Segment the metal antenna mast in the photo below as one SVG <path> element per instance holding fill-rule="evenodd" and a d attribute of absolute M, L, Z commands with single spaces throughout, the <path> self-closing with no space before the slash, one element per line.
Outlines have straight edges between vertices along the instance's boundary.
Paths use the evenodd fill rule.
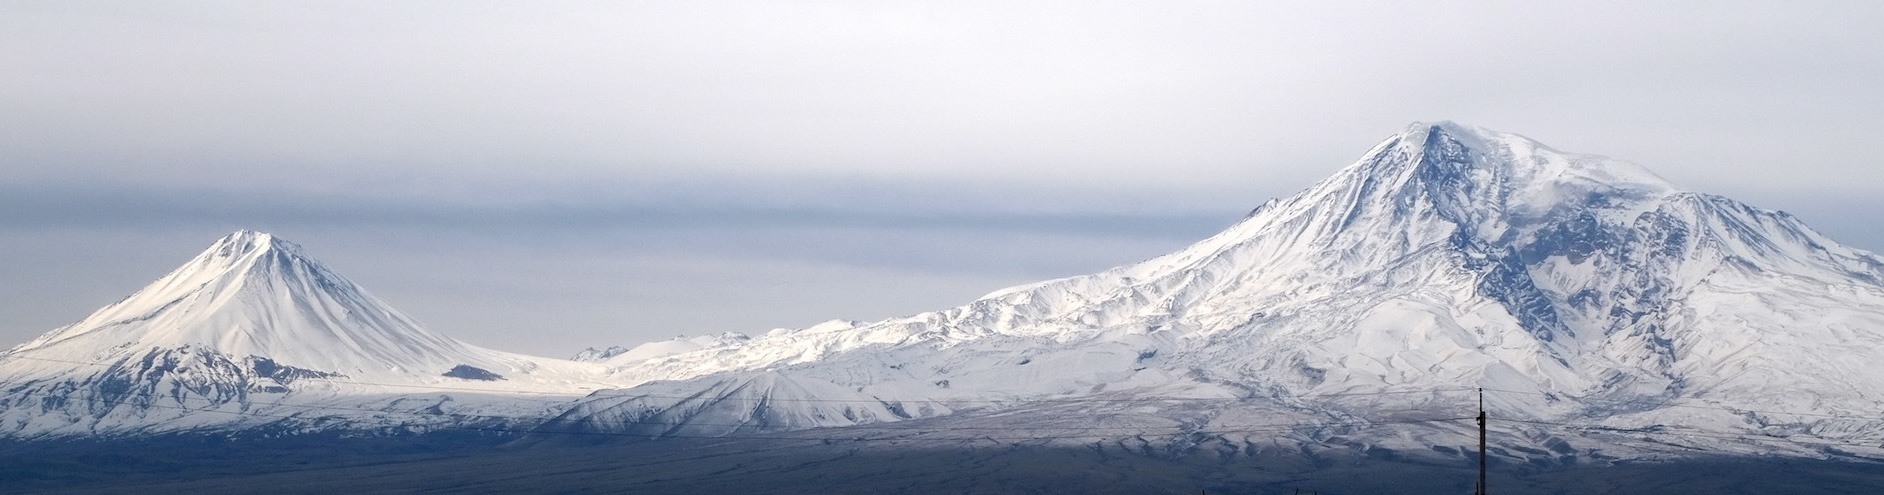
<path fill-rule="evenodd" d="M 1487 417 L 1484 407 L 1484 399 L 1483 388 L 1479 388 L 1479 411 L 1476 419 L 1479 429 L 1479 466 L 1478 481 L 1475 495 L 1486 495 L 1487 465 L 1487 452 L 1486 431 Z"/>

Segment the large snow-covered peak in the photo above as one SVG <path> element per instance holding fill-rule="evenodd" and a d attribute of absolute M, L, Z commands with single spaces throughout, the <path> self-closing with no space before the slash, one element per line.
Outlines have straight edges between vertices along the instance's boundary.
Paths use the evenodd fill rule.
<path fill-rule="evenodd" d="M 1445 122 L 1417 123 L 1387 138 L 1351 165 L 1294 196 L 1268 202 L 1225 231 L 1172 254 L 1106 271 L 999 290 L 961 307 L 867 324 L 769 334 L 744 343 L 620 365 L 619 375 L 635 380 L 675 380 L 733 371 L 787 368 L 849 387 L 929 387 L 936 396 L 1029 395 L 997 384 L 1019 384 L 1043 397 L 1067 392 L 1055 382 L 1109 390 L 1129 387 L 1186 388 L 1192 378 L 1284 395 L 1368 393 L 1477 384 L 1508 389 L 1661 403 L 1703 387 L 1726 387 L 1766 362 L 1722 348 L 1717 337 L 1732 325 L 1700 322 L 1764 321 L 1774 314 L 1801 321 L 1832 308 L 1884 308 L 1884 265 L 1871 255 L 1839 246 L 1786 215 L 1680 189 L 1640 167 L 1604 157 L 1562 152 L 1515 134 Z M 1710 300 L 1748 287 L 1786 293 L 1724 307 Z M 1814 284 L 1854 296 L 1836 303 L 1812 300 Z M 1079 364 L 1044 377 L 1048 354 Z M 1811 356 L 1804 342 L 1772 355 Z M 1852 337 L 1836 345 L 1870 345 L 1870 337 Z M 1841 318 L 1835 326 L 1872 317 Z M 1797 376 L 1831 376 L 1816 369 Z"/>
<path fill-rule="evenodd" d="M 1537 186 L 1539 182 L 1574 184 L 1604 190 L 1631 190 L 1665 194 L 1676 189 L 1671 183 L 1650 171 L 1635 164 L 1598 155 L 1563 152 L 1522 135 L 1444 121 L 1433 123 L 1417 122 L 1409 125 L 1404 131 L 1386 139 L 1354 167 L 1371 168 L 1384 163 L 1374 159 L 1384 152 L 1393 151 L 1409 152 L 1418 159 L 1410 163 L 1421 170 L 1420 179 L 1424 181 L 1498 183 L 1512 187 Z"/>
<path fill-rule="evenodd" d="M 1520 135 L 1444 122 L 1435 124 L 1417 123 L 1383 141 L 1361 159 L 1285 203 L 1298 209 L 1319 206 L 1334 214 L 1318 219 L 1329 234 L 1360 227 L 1356 234 L 1371 235 L 1366 227 L 1397 228 L 1424 215 L 1433 215 L 1448 222 L 1495 237 L 1508 226 L 1522 226 L 1581 209 L 1625 210 L 1624 215 L 1637 213 L 1649 203 L 1679 191 L 1661 177 L 1633 164 L 1596 155 L 1564 153 Z"/>

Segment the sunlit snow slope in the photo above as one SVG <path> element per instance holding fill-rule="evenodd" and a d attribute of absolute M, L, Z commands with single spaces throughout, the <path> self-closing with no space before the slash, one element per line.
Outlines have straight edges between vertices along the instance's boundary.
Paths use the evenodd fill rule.
<path fill-rule="evenodd" d="M 560 418 L 560 425 L 647 432 L 647 421 L 686 431 L 688 405 L 671 398 L 711 393 L 733 378 L 763 372 L 896 404 L 933 404 L 931 414 L 987 415 L 975 424 L 1026 426 L 1001 414 L 1092 400 L 1087 417 L 1109 416 L 1130 404 L 1148 425 L 1180 417 L 1193 432 L 1261 422 L 1321 422 L 1471 415 L 1474 389 L 1485 386 L 1494 416 L 1539 422 L 1502 429 L 1512 442 L 1550 457 L 1599 450 L 1623 456 L 1603 438 L 1625 430 L 1714 432 L 1735 435 L 1865 438 L 1880 436 L 1871 418 L 1884 404 L 1884 263 L 1871 254 L 1840 246 L 1785 213 L 1755 208 L 1719 196 L 1683 191 L 1637 166 L 1596 156 L 1564 153 L 1517 135 L 1447 123 L 1419 124 L 1386 139 L 1354 164 L 1291 198 L 1269 201 L 1227 230 L 1176 253 L 1096 274 L 1000 290 L 962 307 L 868 324 L 837 322 L 641 359 L 612 359 L 618 378 L 651 385 L 598 393 Z M 1414 446 L 1467 444 L 1463 424 L 1435 424 L 1397 433 L 1375 433 L 1372 440 Z M 1713 452 L 1816 452 L 1816 447 L 1780 442 L 1709 440 L 1720 435 L 1668 441 L 1714 443 Z M 795 402 L 753 406 L 752 418 Z"/>
<path fill-rule="evenodd" d="M 455 422 L 500 423 L 450 414 L 544 414 L 544 398 L 582 394 L 599 386 L 601 366 L 499 352 L 464 344 L 429 330 L 305 255 L 299 246 L 260 232 L 242 231 L 223 238 L 185 265 L 123 300 L 0 355 L 0 385 L 7 393 L 0 401 L 0 432 L 20 435 L 109 434 L 268 424 L 286 429 L 325 428 L 390 429 Z M 420 414 L 365 414 L 422 410 Z"/>
<path fill-rule="evenodd" d="M 392 432 L 471 427 L 632 437 L 762 436 L 817 428 L 819 434 L 897 441 L 1105 443 L 1138 451 L 1210 450 L 1228 455 L 1344 449 L 1367 455 L 1464 457 L 1474 449 L 1476 390 L 1485 388 L 1496 456 L 1531 464 L 1722 454 L 1884 457 L 1877 415 L 1884 401 L 1884 260 L 1826 239 L 1789 215 L 1675 187 L 1637 166 L 1600 157 L 1559 152 L 1520 136 L 1447 123 L 1411 125 L 1329 178 L 1289 198 L 1271 200 L 1223 232 L 1175 253 L 1099 273 L 1004 289 L 959 307 L 872 323 L 838 321 L 751 337 L 729 334 L 586 352 L 580 362 L 522 356 L 470 346 L 429 331 L 271 235 L 240 231 L 151 286 L 78 322 L 0 355 L 0 434 L 17 437 L 136 434 L 200 430 L 281 433 L 311 431 Z"/>

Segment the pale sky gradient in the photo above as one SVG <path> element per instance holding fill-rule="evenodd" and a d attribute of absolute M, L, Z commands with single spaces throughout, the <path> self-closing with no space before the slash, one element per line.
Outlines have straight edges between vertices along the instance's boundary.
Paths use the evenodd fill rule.
<path fill-rule="evenodd" d="M 1636 161 L 1680 185 L 1790 212 L 1855 247 L 1883 251 L 1884 171 L 1873 148 L 1884 128 L 1884 2 L 1261 2 L 85 2 L 0 3 L 0 339 L 4 347 L 72 321 L 143 286 L 236 227 L 276 232 L 430 326 L 480 346 L 565 357 L 587 346 L 626 345 L 683 334 L 799 327 L 834 318 L 872 320 L 952 306 L 1007 285 L 1090 272 L 1171 251 L 1224 227 L 1267 198 L 1288 195 L 1329 174 L 1411 121 L 1447 119 L 1526 135 L 1558 148 Z"/>

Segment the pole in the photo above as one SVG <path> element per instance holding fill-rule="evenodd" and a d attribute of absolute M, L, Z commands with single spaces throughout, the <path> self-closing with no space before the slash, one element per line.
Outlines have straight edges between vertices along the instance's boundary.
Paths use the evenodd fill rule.
<path fill-rule="evenodd" d="M 1476 495 L 1487 495 L 1487 449 L 1486 434 L 1487 416 L 1484 409 L 1483 388 L 1479 388 L 1479 409 L 1477 419 L 1479 430 L 1479 469 Z"/>

